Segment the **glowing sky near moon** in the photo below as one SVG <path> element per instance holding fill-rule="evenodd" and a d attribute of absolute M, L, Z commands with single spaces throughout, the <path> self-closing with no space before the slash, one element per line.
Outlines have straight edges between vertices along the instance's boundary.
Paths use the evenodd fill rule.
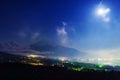
<path fill-rule="evenodd" d="M 109 22 L 110 21 L 110 17 L 109 14 L 111 10 L 109 9 L 111 8 L 108 8 L 104 7 L 102 3 L 100 1 L 100 5 L 99 3 L 97 10 L 96 11 L 97 16 L 103 21 L 105 22 Z"/>

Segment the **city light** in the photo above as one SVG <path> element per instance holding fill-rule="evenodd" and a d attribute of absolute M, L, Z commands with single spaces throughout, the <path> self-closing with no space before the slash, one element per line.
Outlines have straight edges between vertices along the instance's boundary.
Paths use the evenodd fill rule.
<path fill-rule="evenodd" d="M 69 58 L 65 57 L 60 57 L 59 60 L 62 61 L 71 60 Z"/>
<path fill-rule="evenodd" d="M 103 68 L 105 66 L 102 64 L 98 64 L 99 69 L 100 68 Z"/>
<path fill-rule="evenodd" d="M 34 54 L 30 54 L 26 57 L 31 58 L 35 58 L 39 56 Z"/>
<path fill-rule="evenodd" d="M 40 66 L 45 65 L 41 63 L 28 63 L 35 66 Z"/>

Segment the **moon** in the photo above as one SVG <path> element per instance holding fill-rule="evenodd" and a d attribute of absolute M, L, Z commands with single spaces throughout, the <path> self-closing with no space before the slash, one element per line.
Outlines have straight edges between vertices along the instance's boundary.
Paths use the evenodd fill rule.
<path fill-rule="evenodd" d="M 110 15 L 109 14 L 111 10 L 109 9 L 111 8 L 106 8 L 102 3 L 101 1 L 96 10 L 96 14 L 98 18 L 99 18 L 103 21 L 106 22 L 110 22 Z"/>
<path fill-rule="evenodd" d="M 100 7 L 99 9 L 98 7 L 97 14 L 98 16 L 102 16 L 103 17 L 107 16 L 107 15 L 110 11 L 110 9 L 108 8 L 104 8 Z"/>

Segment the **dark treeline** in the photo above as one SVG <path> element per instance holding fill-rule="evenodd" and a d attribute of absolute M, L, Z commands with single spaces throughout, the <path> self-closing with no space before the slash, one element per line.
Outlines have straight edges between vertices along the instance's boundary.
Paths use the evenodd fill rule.
<path fill-rule="evenodd" d="M 34 66 L 25 64 L 15 63 L 1 63 L 0 66 L 0 80 L 120 80 L 120 72 L 112 71 L 108 72 L 102 71 L 96 71 L 88 70 L 80 72 L 69 70 L 65 68 L 59 67 L 38 66 Z"/>

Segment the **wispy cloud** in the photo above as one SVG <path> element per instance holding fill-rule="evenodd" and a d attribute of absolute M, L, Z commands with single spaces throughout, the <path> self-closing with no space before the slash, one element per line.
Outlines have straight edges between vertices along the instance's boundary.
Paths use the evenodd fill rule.
<path fill-rule="evenodd" d="M 25 32 L 21 31 L 18 33 L 18 36 L 21 38 L 25 38 L 27 36 Z"/>
<path fill-rule="evenodd" d="M 68 40 L 67 33 L 65 29 L 65 27 L 61 27 L 63 28 L 57 28 L 57 33 L 59 37 L 62 44 L 64 45 L 68 43 Z"/>
<path fill-rule="evenodd" d="M 57 32 L 59 36 L 67 36 L 67 32 L 65 31 L 65 27 L 61 27 L 63 28 L 57 28 Z"/>
<path fill-rule="evenodd" d="M 64 27 L 65 25 L 66 27 L 67 23 L 63 21 L 62 23 Z"/>
<path fill-rule="evenodd" d="M 102 58 L 119 58 L 120 54 L 119 55 L 120 51 L 120 48 L 110 48 L 112 49 L 108 49 L 94 50 L 87 50 L 83 52 L 87 52 L 89 55 L 88 56 L 97 58 L 101 57 Z"/>
<path fill-rule="evenodd" d="M 64 22 L 62 22 L 63 26 L 60 28 L 58 28 L 56 29 L 57 33 L 58 37 L 59 35 L 60 41 L 63 45 L 69 44 L 68 43 L 68 35 L 66 34 L 68 34 L 65 27 L 67 24 Z"/>
<path fill-rule="evenodd" d="M 27 29 L 23 30 L 22 30 L 18 32 L 18 37 L 21 38 L 19 39 L 23 41 L 24 40 L 28 40 L 26 41 L 31 42 L 36 41 L 40 39 L 40 32 L 31 30 L 32 29 L 26 30 Z"/>
<path fill-rule="evenodd" d="M 35 32 L 31 34 L 31 39 L 34 40 L 39 39 L 40 33 L 39 32 Z"/>

